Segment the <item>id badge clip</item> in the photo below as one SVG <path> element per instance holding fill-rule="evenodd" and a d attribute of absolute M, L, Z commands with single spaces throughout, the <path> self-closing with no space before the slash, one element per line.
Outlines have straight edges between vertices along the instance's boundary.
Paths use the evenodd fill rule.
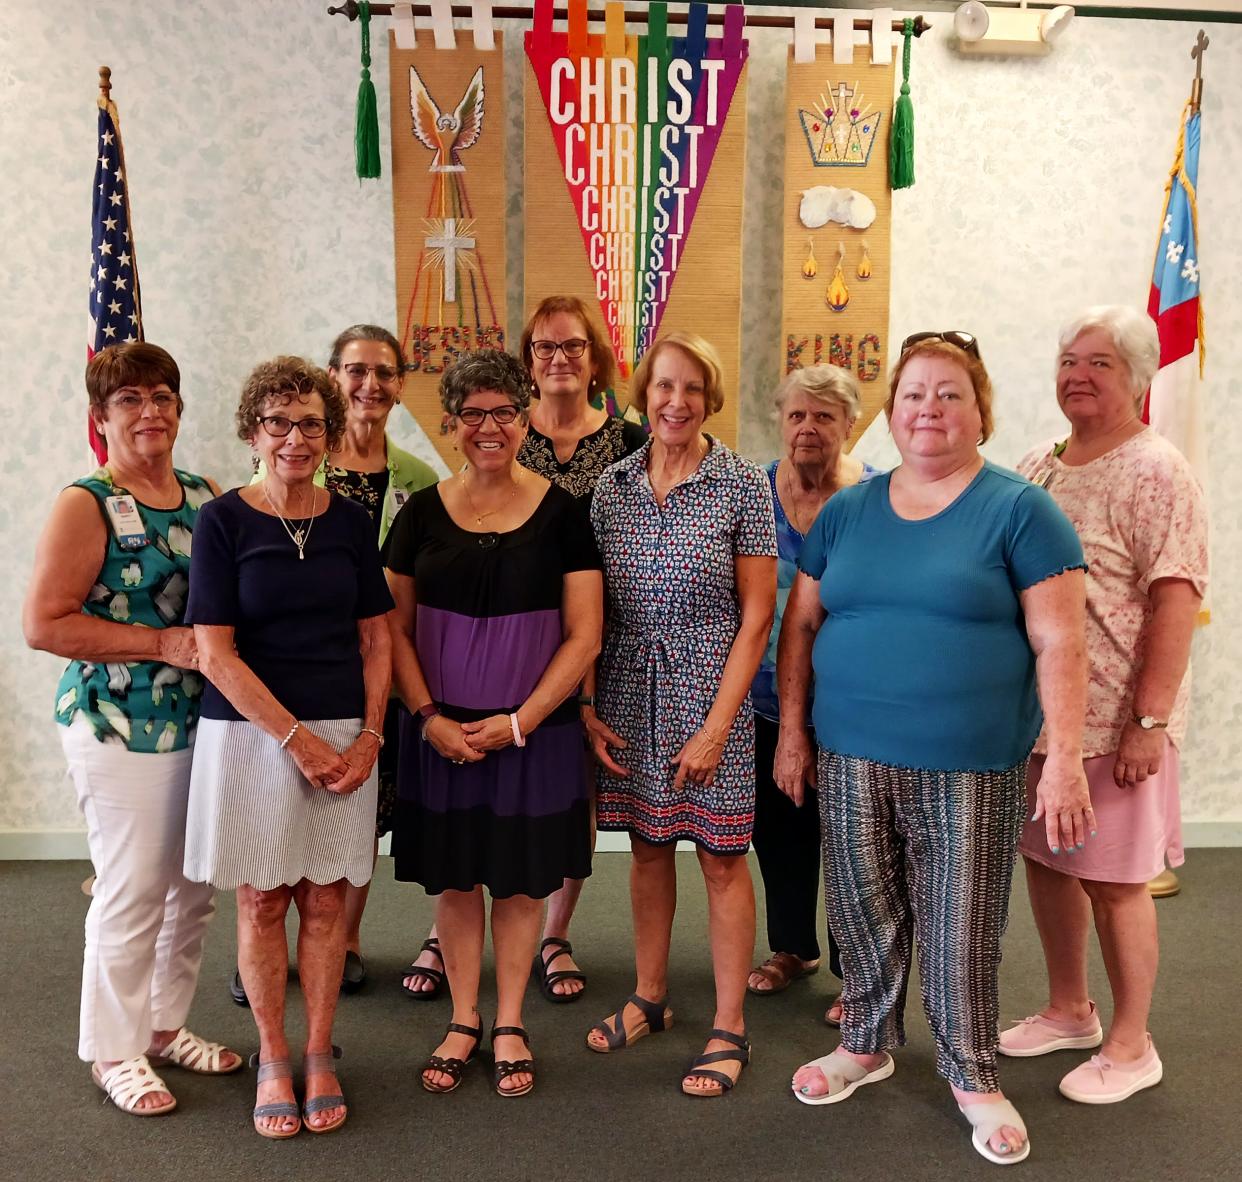
<path fill-rule="evenodd" d="M 126 495 L 115 495 L 105 498 L 105 508 L 118 546 L 124 550 L 139 550 L 148 544 L 146 528 L 133 497 Z"/>
<path fill-rule="evenodd" d="M 389 512 L 389 521 L 395 520 L 397 515 L 407 502 L 410 494 L 405 490 L 396 488 L 390 483 L 388 492 Z"/>

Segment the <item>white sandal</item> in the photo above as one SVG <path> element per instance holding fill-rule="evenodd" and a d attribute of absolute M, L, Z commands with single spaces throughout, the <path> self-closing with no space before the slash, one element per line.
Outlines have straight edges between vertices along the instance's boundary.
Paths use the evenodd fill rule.
<path fill-rule="evenodd" d="M 855 1060 L 835 1051 L 803 1065 L 819 1068 L 829 1086 L 829 1091 L 822 1095 L 814 1096 L 804 1093 L 795 1086 L 792 1091 L 796 1099 L 808 1105 L 820 1105 L 836 1103 L 849 1098 L 857 1088 L 886 1079 L 894 1073 L 895 1065 L 892 1056 L 885 1053 L 883 1062 L 873 1069 L 869 1070 Z"/>
<path fill-rule="evenodd" d="M 164 1115 L 174 1110 L 178 1105 L 164 1081 L 153 1071 L 145 1054 L 123 1061 L 102 1072 L 97 1064 L 92 1065 L 91 1076 L 94 1083 L 105 1092 L 109 1099 L 121 1110 L 142 1117 Z M 156 1107 L 138 1107 L 139 1102 L 146 1095 L 157 1092 L 169 1093 L 171 1099 L 164 1105 Z"/>
<path fill-rule="evenodd" d="M 157 1053 L 147 1053 L 150 1064 L 159 1067 L 176 1066 L 197 1074 L 208 1075 L 225 1075 L 240 1070 L 244 1064 L 241 1056 L 221 1044 L 208 1041 L 194 1034 L 183 1025 L 167 1046 Z M 225 1067 L 220 1066 L 225 1054 L 233 1054 L 237 1061 L 234 1065 Z"/>
<path fill-rule="evenodd" d="M 1030 1143 L 1025 1124 L 1013 1104 L 1007 1100 L 960 1105 L 959 1109 L 972 1126 L 972 1142 L 977 1152 L 990 1162 L 999 1165 L 1013 1165 L 1025 1160 L 1030 1154 Z M 1000 1154 L 993 1150 L 989 1144 L 990 1138 L 1004 1126 L 1020 1129 L 1025 1139 L 1021 1150 L 1011 1153 Z"/>

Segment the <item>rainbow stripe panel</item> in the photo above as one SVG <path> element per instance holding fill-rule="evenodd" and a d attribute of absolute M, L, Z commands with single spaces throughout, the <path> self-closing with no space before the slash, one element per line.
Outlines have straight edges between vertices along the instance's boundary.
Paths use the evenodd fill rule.
<path fill-rule="evenodd" d="M 525 35 L 526 51 L 541 92 L 567 185 L 577 213 L 601 311 L 623 374 L 627 377 L 656 336 L 747 55 L 742 5 L 728 6 L 721 38 L 707 38 L 707 4 L 691 4 L 685 38 L 668 36 L 666 3 L 651 3 L 646 35 L 626 36 L 622 0 L 607 2 L 604 34 L 589 34 L 586 0 L 569 0 L 567 29 L 553 32 L 553 0 L 535 0 L 532 30 Z"/>

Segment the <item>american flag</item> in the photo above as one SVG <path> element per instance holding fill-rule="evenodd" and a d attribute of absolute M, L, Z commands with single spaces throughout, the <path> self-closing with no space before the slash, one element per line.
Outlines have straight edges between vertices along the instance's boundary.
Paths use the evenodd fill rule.
<path fill-rule="evenodd" d="M 107 346 L 143 339 L 139 283 L 131 231 L 129 204 L 117 109 L 105 92 L 99 99 L 97 151 L 92 202 L 92 229 L 87 352 L 88 359 Z M 101 463 L 106 459 L 106 447 L 88 419 L 90 443 Z M 105 89 L 110 86 L 101 70 Z"/>
<path fill-rule="evenodd" d="M 1196 197 L 1200 142 L 1200 112 L 1189 104 L 1183 116 L 1176 153 L 1168 181 L 1147 311 L 1156 323 L 1160 341 L 1160 366 L 1149 393 L 1143 417 L 1183 452 L 1202 481 L 1205 471 L 1202 376 L 1205 356 L 1202 307 L 1200 297 L 1201 268 Z"/>

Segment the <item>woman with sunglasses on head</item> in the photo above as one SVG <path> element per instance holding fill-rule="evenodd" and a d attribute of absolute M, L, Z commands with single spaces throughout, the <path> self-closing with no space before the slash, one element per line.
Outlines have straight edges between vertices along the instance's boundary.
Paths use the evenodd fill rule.
<path fill-rule="evenodd" d="M 832 1104 L 893 1073 L 892 1050 L 904 1043 L 903 1014 L 913 939 L 917 929 L 923 1004 L 937 1048 L 937 1071 L 948 1081 L 980 1155 L 997 1164 L 1015 1163 L 1030 1154 L 1022 1118 L 1000 1091 L 997 1073 L 997 976 L 1017 840 L 1024 819 L 1027 762 L 1044 714 L 1050 749 L 1035 796 L 1040 821 L 1055 844 L 1081 841 L 1093 826 L 1080 749 L 1086 678 L 1083 632 L 1085 563 L 1074 529 L 1046 492 L 985 460 L 977 449 L 992 433 L 992 386 L 972 335 L 932 331 L 907 338 L 891 378 L 886 414 L 902 462 L 894 471 L 840 492 L 829 501 L 805 540 L 777 651 L 782 727 L 775 770 L 779 786 L 790 792 L 793 770 L 812 760 L 804 725 L 812 675 L 828 922 L 839 944 L 844 975 L 841 1046 L 794 1073 L 793 1094 L 807 1104 Z"/>
<path fill-rule="evenodd" d="M 465 464 L 453 477 L 413 495 L 393 526 L 386 557 L 396 609 L 392 623 L 395 681 L 412 717 L 402 736 L 394 849 L 397 879 L 418 882 L 436 899 L 437 929 L 454 1010 L 448 1031 L 420 1073 L 423 1087 L 438 1094 L 456 1090 L 484 1035 L 478 1000 L 487 910 L 483 888 L 490 894 L 498 1002 L 490 1039 L 495 1059 L 493 1085 L 499 1096 L 514 1097 L 531 1092 L 536 1077 L 521 1009 L 542 920 L 544 901 L 568 879 L 590 874 L 590 798 L 576 694 L 599 648 L 602 625 L 601 564 L 588 521 L 569 494 L 521 466 L 517 458 L 528 427 L 529 383 L 522 365 L 506 353 L 488 349 L 462 356 L 441 378 L 441 401 Z"/>
<path fill-rule="evenodd" d="M 335 1072 L 331 1031 L 345 956 L 344 906 L 347 884 L 364 885 L 373 872 L 378 757 L 390 679 L 390 648 L 386 615 L 392 605 L 375 544 L 375 528 L 361 506 L 317 486 L 315 478 L 327 450 L 340 441 L 346 417 L 345 399 L 325 372 L 296 357 L 283 356 L 257 366 L 245 383 L 237 415 L 238 435 L 255 449 L 266 467 L 263 480 L 219 497 L 200 519 L 188 610 L 208 684 L 191 780 L 186 857 L 186 877 L 237 891 L 239 965 L 260 1038 L 256 1131 L 268 1138 L 292 1137 L 303 1123 L 312 1133 L 328 1132 L 343 1125 L 348 1114 Z M 285 918 L 291 902 L 300 913 L 296 962 L 307 1014 L 304 1103 L 299 1117 L 284 1022 L 288 963 Z"/>
<path fill-rule="evenodd" d="M 369 513 L 381 547 L 397 513 L 411 493 L 435 483 L 438 477 L 430 466 L 396 445 L 387 432 L 388 417 L 401 401 L 405 370 L 404 355 L 399 342 L 388 330 L 373 324 L 357 324 L 343 330 L 333 342 L 327 371 L 345 400 L 345 424 L 338 444 L 326 454 L 314 483 L 361 505 Z M 394 696 L 389 703 L 382 728 L 385 741 L 379 760 L 379 796 L 376 826 L 377 841 L 389 831 L 395 802 L 399 703 Z M 360 929 L 369 891 L 370 882 L 346 889 L 346 956 L 341 988 L 350 993 L 362 987 L 367 973 L 361 953 Z M 231 996 L 239 1005 L 247 1002 L 239 971 L 230 985 Z M 267 474 L 262 463 L 253 481 L 260 482 Z"/>
<path fill-rule="evenodd" d="M 597 329 L 584 303 L 575 296 L 554 296 L 543 299 L 529 318 L 521 336 L 520 355 L 529 370 L 533 388 L 528 427 L 517 457 L 518 463 L 573 495 L 586 513 L 595 484 L 606 467 L 640 448 L 647 438 L 643 427 L 600 408 L 615 379 L 616 362 L 609 342 Z M 568 931 L 583 883 L 570 877 L 550 898 L 535 966 L 542 994 L 550 1001 L 564 1003 L 577 1001 L 587 981 L 574 959 Z M 404 984 L 413 997 L 422 999 L 437 995 L 443 977 L 434 927 Z"/>
<path fill-rule="evenodd" d="M 186 880 L 182 867 L 192 748 L 203 686 L 194 634 L 184 623 L 191 545 L 201 507 L 220 491 L 211 480 L 174 468 L 173 451 L 183 412 L 178 365 L 164 349 L 136 341 L 101 350 L 86 366 L 89 414 L 102 466 L 60 493 L 39 543 L 22 620 L 28 645 L 70 658 L 57 690 L 56 718 L 87 835 L 96 876 L 86 923 L 78 1054 L 92 1065 L 92 1078 L 119 1109 L 141 1116 L 165 1115 L 177 1102 L 154 1068 L 176 1066 L 202 1074 L 226 1074 L 243 1065 L 237 1053 L 190 1033 L 184 1026 L 197 984 L 205 930 L 214 910 L 212 887 Z"/>

